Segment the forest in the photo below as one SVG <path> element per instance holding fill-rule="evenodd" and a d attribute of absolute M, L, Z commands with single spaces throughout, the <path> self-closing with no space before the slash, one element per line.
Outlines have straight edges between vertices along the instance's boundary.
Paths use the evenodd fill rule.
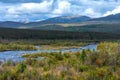
<path fill-rule="evenodd" d="M 20 29 L 4 28 L 0 28 L 0 38 L 3 39 L 50 39 L 48 40 L 52 39 L 50 40 L 55 39 L 77 39 L 81 40 L 80 39 L 84 41 L 85 40 L 101 40 L 108 39 L 106 40 L 113 39 L 120 39 L 120 35 L 118 34 L 109 33 L 99 32 L 80 32 L 66 31 L 62 31 L 46 30 L 41 30 L 25 29 Z"/>

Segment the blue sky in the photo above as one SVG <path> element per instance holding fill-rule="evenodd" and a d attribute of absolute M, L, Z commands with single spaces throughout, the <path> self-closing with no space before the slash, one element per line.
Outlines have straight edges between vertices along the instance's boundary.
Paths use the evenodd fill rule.
<path fill-rule="evenodd" d="M 0 0 L 0 21 L 38 21 L 53 17 L 61 16 L 72 15 L 83 15 L 95 18 L 109 15 L 114 14 L 120 13 L 120 0 Z"/>

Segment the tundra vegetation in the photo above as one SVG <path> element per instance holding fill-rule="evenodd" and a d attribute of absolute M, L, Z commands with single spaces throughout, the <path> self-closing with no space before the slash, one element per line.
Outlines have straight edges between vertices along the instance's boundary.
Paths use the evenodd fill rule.
<path fill-rule="evenodd" d="M 24 55 L 22 56 L 27 60 L 20 62 L 17 63 L 9 61 L 7 63 L 1 64 L 0 73 L 0 80 L 120 80 L 120 46 L 119 42 L 102 42 L 98 44 L 97 49 L 98 50 L 89 51 L 91 50 L 84 50 L 80 52 L 70 52 L 64 53 L 58 52 L 60 53 L 55 52 L 47 53 L 38 53 L 34 54 Z"/>
<path fill-rule="evenodd" d="M 12 43 L 1 43 L 0 46 L 0 51 L 14 50 L 36 50 L 36 47 L 35 46 L 30 44 L 26 44 L 14 43 L 10 42 Z"/>
<path fill-rule="evenodd" d="M 46 49 L 44 50 L 51 49 L 55 49 L 70 48 L 77 48 L 81 46 L 84 46 L 90 44 L 88 43 L 93 41 L 83 41 L 85 42 L 78 40 L 2 40 L 0 46 L 0 51 L 11 50 L 35 50 L 36 49 L 35 46 L 40 46 L 40 49 Z"/>

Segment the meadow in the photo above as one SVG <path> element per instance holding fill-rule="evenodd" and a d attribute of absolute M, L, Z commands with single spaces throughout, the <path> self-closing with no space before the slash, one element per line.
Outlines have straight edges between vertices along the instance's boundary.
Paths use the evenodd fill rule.
<path fill-rule="evenodd" d="M 70 52 L 64 53 L 58 52 L 60 53 L 55 52 L 47 53 L 38 53 L 34 54 L 24 55 L 22 56 L 27 60 L 20 62 L 17 63 L 9 61 L 7 63 L 1 64 L 0 71 L 0 80 L 120 80 L 120 43 L 118 42 L 101 42 L 99 43 L 98 44 L 97 49 L 92 51 L 88 50 L 83 50 L 79 52 Z"/>
<path fill-rule="evenodd" d="M 39 40 L 35 39 L 37 40 L 31 40 L 33 39 L 29 40 L 31 39 L 27 40 L 27 39 L 16 40 L 12 39 L 14 40 L 1 40 L 0 49 L 0 51 L 11 50 L 35 50 L 36 49 L 35 46 L 40 46 L 40 49 L 45 50 L 51 49 L 55 49 L 70 48 L 76 48 L 87 45 L 91 42 L 91 43 L 95 43 L 95 41 L 90 41 L 92 40 L 87 41 L 75 40 L 43 40 L 37 39 Z"/>
<path fill-rule="evenodd" d="M 19 50 L 36 50 L 36 47 L 35 46 L 30 44 L 26 44 L 14 43 L 10 42 L 12 43 L 0 43 L 0 51 L 6 51 Z"/>

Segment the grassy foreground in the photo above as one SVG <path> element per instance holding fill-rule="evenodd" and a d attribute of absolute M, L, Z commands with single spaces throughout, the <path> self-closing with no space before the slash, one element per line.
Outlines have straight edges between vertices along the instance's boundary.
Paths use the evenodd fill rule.
<path fill-rule="evenodd" d="M 99 44 L 96 51 L 84 50 L 82 52 L 70 53 L 41 53 L 26 55 L 24 55 L 22 56 L 28 59 L 24 61 L 19 63 L 13 63 L 9 61 L 8 62 L 1 65 L 0 72 L 0 80 L 120 80 L 120 44 L 115 42 L 103 42 Z M 42 59 L 40 58 L 41 56 L 42 58 Z"/>

